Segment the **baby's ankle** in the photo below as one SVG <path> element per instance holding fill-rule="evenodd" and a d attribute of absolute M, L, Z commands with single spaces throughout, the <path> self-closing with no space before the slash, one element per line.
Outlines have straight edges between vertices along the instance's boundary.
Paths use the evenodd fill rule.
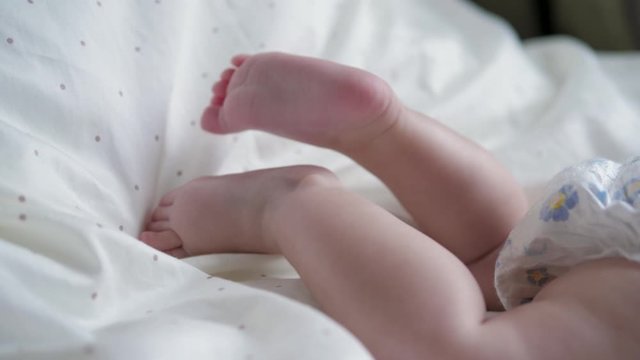
<path fill-rule="evenodd" d="M 265 243 L 272 249 L 274 253 L 280 253 L 279 236 L 282 232 L 282 224 L 287 224 L 286 214 L 294 210 L 296 201 L 309 192 L 320 191 L 328 189 L 338 189 L 342 188 L 342 184 L 335 174 L 325 168 L 307 165 L 301 165 L 283 169 L 283 175 L 280 180 L 281 184 L 277 190 L 268 195 L 268 199 L 265 204 L 262 210 L 261 221 L 261 232 L 264 238 Z"/>
<path fill-rule="evenodd" d="M 407 116 L 407 109 L 397 98 L 393 98 L 385 110 L 372 124 L 371 128 L 366 131 L 361 131 L 359 135 L 338 146 L 332 148 L 354 159 L 356 159 L 363 154 L 390 142 L 386 140 L 392 138 L 399 129 L 403 127 L 406 122 L 411 119 Z"/>

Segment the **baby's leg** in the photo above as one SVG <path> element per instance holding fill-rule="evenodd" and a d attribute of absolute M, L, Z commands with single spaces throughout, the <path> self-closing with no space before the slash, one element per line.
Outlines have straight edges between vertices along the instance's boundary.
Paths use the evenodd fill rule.
<path fill-rule="evenodd" d="M 222 251 L 281 252 L 295 267 L 323 309 L 355 334 L 377 359 L 634 359 L 640 350 L 640 316 L 636 310 L 640 297 L 640 266 L 616 259 L 599 261 L 580 266 L 546 286 L 533 302 L 487 320 L 481 292 L 466 266 L 441 245 L 364 199 L 343 189 L 332 174 L 315 167 L 294 167 L 199 179 L 168 194 L 155 212 L 148 231 L 142 234 L 142 240 L 157 248 L 179 256 Z"/>
<path fill-rule="evenodd" d="M 469 353 L 468 358 L 483 359 L 637 359 L 640 354 L 640 313 L 636 310 L 640 301 L 640 265 L 620 258 L 609 258 L 584 263 L 575 267 L 568 272 L 544 287 L 531 303 L 517 307 L 488 320 L 480 328 L 480 341 L 483 345 Z"/>
<path fill-rule="evenodd" d="M 324 311 L 351 330 L 378 359 L 407 359 L 418 357 L 421 351 L 441 359 L 454 340 L 467 334 L 470 328 L 481 323 L 485 315 L 484 304 L 478 285 L 464 264 L 439 244 L 372 203 L 343 189 L 333 174 L 319 168 L 302 166 L 198 179 L 183 186 L 165 196 L 153 215 L 153 220 L 140 238 L 149 245 L 177 256 L 182 256 L 224 251 L 263 252 L 282 253 L 292 263 Z"/>
<path fill-rule="evenodd" d="M 294 139 L 338 150 L 351 157 L 385 182 L 411 214 L 420 229 L 456 255 L 471 269 L 481 286 L 491 308 L 500 308 L 493 284 L 493 270 L 498 249 L 517 220 L 522 216 L 526 207 L 524 195 L 510 174 L 486 151 L 432 119 L 405 108 L 384 81 L 367 72 L 325 61 L 281 54 L 262 54 L 235 58 L 234 63 L 239 68 L 226 70 L 214 89 L 215 97 L 202 118 L 203 129 L 219 133 L 233 132 L 251 128 L 264 130 Z"/>

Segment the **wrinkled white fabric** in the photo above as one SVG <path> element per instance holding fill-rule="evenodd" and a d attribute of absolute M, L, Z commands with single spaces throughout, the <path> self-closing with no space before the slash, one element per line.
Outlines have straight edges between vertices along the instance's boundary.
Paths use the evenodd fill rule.
<path fill-rule="evenodd" d="M 542 288 L 577 265 L 590 260 L 617 257 L 640 262 L 640 156 L 620 164 L 606 159 L 596 159 L 573 166 L 560 173 L 550 182 L 544 195 L 510 234 L 498 257 L 495 278 L 498 295 L 506 309 L 530 302 Z"/>
<path fill-rule="evenodd" d="M 301 163 L 322 165 L 335 171 L 347 186 L 403 217 L 407 215 L 380 182 L 339 154 L 256 132 L 225 136 L 206 135 L 198 127 L 199 114 L 210 99 L 210 87 L 233 54 L 277 50 L 334 60 L 371 71 L 388 81 L 406 105 L 436 117 L 495 152 L 532 194 L 558 170 L 583 159 L 601 155 L 616 160 L 640 153 L 638 80 L 640 65 L 639 55 L 608 55 L 604 63 L 585 46 L 568 38 L 555 38 L 521 45 L 505 23 L 460 0 L 230 0 L 66 1 L 14 0 L 0 3 L 0 281 L 0 359 L 170 359 L 271 359 L 362 359 L 371 358 L 355 338 L 316 309 L 300 303 L 311 301 L 290 267 L 279 258 L 250 255 L 215 255 L 180 261 L 153 250 L 135 239 L 149 210 L 166 191 L 198 176 Z M 299 301 L 293 301 L 272 292 L 281 292 Z"/>

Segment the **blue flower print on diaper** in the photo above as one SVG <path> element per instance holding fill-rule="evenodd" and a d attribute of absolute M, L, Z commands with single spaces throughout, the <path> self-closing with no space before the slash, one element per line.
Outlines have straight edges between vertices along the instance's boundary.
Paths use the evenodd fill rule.
<path fill-rule="evenodd" d="M 569 220 L 569 210 L 573 209 L 577 205 L 579 200 L 577 192 L 573 185 L 563 185 L 557 192 L 549 197 L 545 202 L 540 212 L 540 218 L 545 221 L 549 221 L 552 220 L 556 222 Z"/>
<path fill-rule="evenodd" d="M 614 195 L 614 199 L 626 202 L 633 206 L 635 201 L 637 201 L 640 196 L 640 178 L 634 178 L 629 181 L 620 189 L 616 191 Z"/>
<path fill-rule="evenodd" d="M 534 285 L 540 286 L 541 287 L 545 285 L 557 277 L 549 273 L 547 267 L 542 267 L 526 270 L 527 278 L 528 282 Z"/>

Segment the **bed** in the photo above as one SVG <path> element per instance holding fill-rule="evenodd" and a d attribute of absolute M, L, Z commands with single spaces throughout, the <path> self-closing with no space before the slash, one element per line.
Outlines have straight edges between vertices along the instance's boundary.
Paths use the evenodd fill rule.
<path fill-rule="evenodd" d="M 435 117 L 491 150 L 512 171 L 533 200 L 550 176 L 570 164 L 596 156 L 619 160 L 640 153 L 640 55 L 636 53 L 595 53 L 579 41 L 561 36 L 521 43 L 503 21 L 463 1 L 441 0 L 226 0 L 65 1 L 13 0 L 0 3 L 0 320 L 0 359 L 368 359 L 372 358 L 354 336 L 322 313 L 287 261 L 277 256 L 249 254 L 219 254 L 176 260 L 135 240 L 145 219 L 163 193 L 196 177 L 303 163 L 321 165 L 335 171 L 345 185 L 408 221 L 408 215 L 378 180 L 346 158 L 334 152 L 251 131 L 222 137 L 199 130 L 199 115 L 209 100 L 211 86 L 233 54 L 280 51 L 325 58 L 369 70 L 388 81 L 406 105 Z"/>

